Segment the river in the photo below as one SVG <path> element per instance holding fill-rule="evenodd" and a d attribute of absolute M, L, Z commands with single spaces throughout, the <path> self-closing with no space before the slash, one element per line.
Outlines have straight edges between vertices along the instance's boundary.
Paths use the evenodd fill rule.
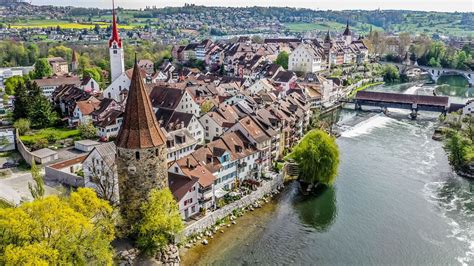
<path fill-rule="evenodd" d="M 437 115 L 422 112 L 416 121 L 410 120 L 407 111 L 391 110 L 388 115 L 348 110 L 343 110 L 338 117 L 339 124 L 344 130 L 337 142 L 340 149 L 340 164 L 338 176 L 334 187 L 323 190 L 317 196 L 305 197 L 298 194 L 297 183 L 290 183 L 277 199 L 260 210 L 238 219 L 238 224 L 210 242 L 209 246 L 192 249 L 184 257 L 183 264 L 218 265 L 268 265 L 272 264 L 321 265 L 474 265 L 474 182 L 457 176 L 451 169 L 441 143 L 430 139 L 437 122 Z M 378 91 L 398 91 L 402 93 L 419 93 L 425 91 L 432 93 L 434 86 L 416 87 L 412 85 L 374 87 Z M 464 97 L 460 92 L 455 100 L 460 100 Z M 442 94 L 438 86 L 437 93 Z"/>

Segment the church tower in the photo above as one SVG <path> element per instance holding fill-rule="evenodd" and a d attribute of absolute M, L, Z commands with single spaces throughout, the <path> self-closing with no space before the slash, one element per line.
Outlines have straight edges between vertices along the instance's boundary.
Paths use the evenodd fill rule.
<path fill-rule="evenodd" d="M 141 204 L 147 199 L 150 191 L 155 188 L 160 189 L 168 187 L 168 180 L 166 138 L 164 134 L 161 130 L 152 108 L 150 99 L 146 91 L 144 83 L 137 62 L 135 62 L 122 125 L 116 141 L 116 163 L 118 176 L 120 203 L 121 213 L 128 228 L 140 219 L 139 209 Z"/>
<path fill-rule="evenodd" d="M 343 34 L 343 38 L 345 42 L 346 45 L 350 45 L 352 42 L 352 34 L 349 28 L 349 21 L 347 21 L 346 27 L 344 32 Z"/>
<path fill-rule="evenodd" d="M 111 73 L 111 82 L 115 81 L 125 70 L 124 69 L 125 64 L 124 63 L 124 57 L 122 45 L 122 41 L 120 38 L 116 21 L 116 17 L 114 1 L 113 2 L 112 36 L 109 40 L 110 69 Z"/>

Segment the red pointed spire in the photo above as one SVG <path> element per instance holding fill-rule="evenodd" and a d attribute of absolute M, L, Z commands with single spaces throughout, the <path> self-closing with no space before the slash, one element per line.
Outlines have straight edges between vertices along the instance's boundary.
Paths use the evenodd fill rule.
<path fill-rule="evenodd" d="M 122 41 L 120 38 L 116 21 L 116 17 L 115 10 L 114 0 L 112 0 L 113 4 L 113 11 L 112 31 L 112 35 L 109 41 L 109 47 L 112 47 L 112 43 L 115 42 L 117 43 L 118 48 L 121 48 L 122 46 Z"/>

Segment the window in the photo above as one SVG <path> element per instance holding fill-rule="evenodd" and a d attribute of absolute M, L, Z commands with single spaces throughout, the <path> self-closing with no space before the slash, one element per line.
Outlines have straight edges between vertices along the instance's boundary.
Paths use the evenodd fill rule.
<path fill-rule="evenodd" d="M 140 153 L 137 151 L 135 154 L 136 160 L 140 160 Z"/>
<path fill-rule="evenodd" d="M 113 52 L 113 54 L 117 54 L 117 50 L 114 49 Z"/>
<path fill-rule="evenodd" d="M 178 167 L 175 167 L 174 171 L 175 169 L 175 173 L 178 173 Z"/>

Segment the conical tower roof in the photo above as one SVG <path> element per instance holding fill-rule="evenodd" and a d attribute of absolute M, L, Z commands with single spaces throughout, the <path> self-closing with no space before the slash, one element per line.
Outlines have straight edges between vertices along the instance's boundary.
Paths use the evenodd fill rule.
<path fill-rule="evenodd" d="M 143 149 L 161 146 L 165 143 L 166 139 L 157 121 L 151 105 L 151 102 L 149 96 L 146 91 L 143 79 L 140 74 L 140 70 L 136 61 L 135 62 L 130 86 L 122 126 L 117 138 L 116 143 L 117 147 L 129 149 Z"/>
<path fill-rule="evenodd" d="M 343 34 L 343 36 L 351 36 L 352 34 L 349 28 L 349 22 L 347 19 L 347 22 L 345 30 Z"/>

